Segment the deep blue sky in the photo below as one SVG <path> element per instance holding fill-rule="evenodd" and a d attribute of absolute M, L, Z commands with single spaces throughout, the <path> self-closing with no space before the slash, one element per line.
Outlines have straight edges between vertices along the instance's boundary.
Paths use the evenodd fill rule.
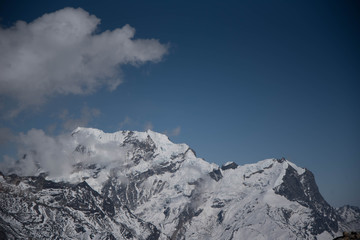
<path fill-rule="evenodd" d="M 129 24 L 136 29 L 135 38 L 153 38 L 170 45 L 169 52 L 161 62 L 146 64 L 138 67 L 126 66 L 122 68 L 124 82 L 113 93 L 103 89 L 89 96 L 61 96 L 55 97 L 38 109 L 25 111 L 13 120 L 1 119 L 0 127 L 12 129 L 14 133 L 25 132 L 32 128 L 45 129 L 50 135 L 64 131 L 58 127 L 52 132 L 50 126 L 60 126 L 59 113 L 66 108 L 72 117 L 79 118 L 84 107 L 99 109 L 100 114 L 89 119 L 87 125 L 111 132 L 120 129 L 143 130 L 150 122 L 156 132 L 169 132 L 178 127 L 182 128 L 179 135 L 169 137 L 175 142 L 185 142 L 195 150 L 198 156 L 221 165 L 229 160 L 240 164 L 253 163 L 266 158 L 285 157 L 299 166 L 308 168 L 314 173 L 321 192 L 329 203 L 335 206 L 350 204 L 360 206 L 360 93 L 360 7 L 357 1 L 228 1 L 224 3 L 218 1 L 108 1 L 4 1 L 0 3 L 1 26 L 10 27 L 18 20 L 29 22 L 45 14 L 67 7 L 80 7 L 101 19 L 100 32 L 117 28 Z M 11 149 L 8 144 L 3 144 L 0 151 L 4 154 Z"/>

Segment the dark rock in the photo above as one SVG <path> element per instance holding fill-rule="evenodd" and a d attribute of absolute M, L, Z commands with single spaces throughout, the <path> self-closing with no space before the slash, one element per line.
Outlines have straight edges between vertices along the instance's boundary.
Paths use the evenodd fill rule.
<path fill-rule="evenodd" d="M 165 218 L 168 218 L 170 213 L 170 208 L 168 207 L 164 210 L 163 214 L 164 212 Z"/>
<path fill-rule="evenodd" d="M 1 225 L 0 227 L 0 239 L 3 240 L 7 240 L 8 238 L 6 232 L 6 231 Z"/>
<path fill-rule="evenodd" d="M 195 150 L 189 147 L 186 151 L 185 154 L 190 151 L 194 154 L 195 158 L 197 156 Z"/>
<path fill-rule="evenodd" d="M 317 186 L 313 174 L 307 170 L 300 176 L 295 169 L 289 165 L 283 178 L 283 183 L 274 189 L 275 193 L 276 193 L 285 197 L 291 201 L 295 201 L 302 205 L 311 209 L 312 211 L 312 216 L 314 220 L 311 224 L 311 233 L 315 235 L 319 234 L 325 231 L 330 231 L 338 232 L 338 222 L 339 218 L 334 209 L 324 200 L 319 191 Z"/>
<path fill-rule="evenodd" d="M 333 239 L 335 240 L 360 240 L 360 232 L 343 232 L 343 236 L 337 237 Z"/>
<path fill-rule="evenodd" d="M 76 152 L 83 153 L 83 154 L 86 153 L 86 147 L 80 144 L 75 148 L 75 150 Z"/>
<path fill-rule="evenodd" d="M 211 207 L 214 208 L 221 208 L 225 206 L 225 203 L 219 199 L 215 199 Z"/>
<path fill-rule="evenodd" d="M 220 225 L 224 219 L 224 213 L 222 209 L 218 214 L 217 217 L 217 221 Z"/>
<path fill-rule="evenodd" d="M 201 209 L 197 210 L 194 214 L 194 216 L 199 216 L 203 210 L 204 209 Z"/>
<path fill-rule="evenodd" d="M 115 208 L 113 203 L 110 198 L 106 198 L 103 200 L 103 204 L 102 206 L 104 210 L 109 216 L 113 217 L 115 214 Z"/>
<path fill-rule="evenodd" d="M 223 177 L 220 170 L 218 169 L 213 169 L 213 171 L 209 173 L 209 176 L 216 181 L 218 181 Z"/>
<path fill-rule="evenodd" d="M 265 171 L 263 170 L 259 170 L 255 172 L 254 172 L 247 176 L 245 176 L 245 178 L 249 178 L 253 175 L 262 173 Z"/>
<path fill-rule="evenodd" d="M 234 162 L 232 162 L 226 165 L 222 165 L 221 169 L 224 170 L 232 169 L 236 169 L 238 166 L 239 165 Z"/>
<path fill-rule="evenodd" d="M 79 233 L 82 232 L 82 233 L 86 232 L 86 231 L 83 226 L 82 226 L 78 224 L 76 224 L 75 227 L 75 231 Z"/>

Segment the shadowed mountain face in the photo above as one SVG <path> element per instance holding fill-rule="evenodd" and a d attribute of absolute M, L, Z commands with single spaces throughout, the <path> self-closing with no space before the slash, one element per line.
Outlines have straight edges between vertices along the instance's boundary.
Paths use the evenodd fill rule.
<path fill-rule="evenodd" d="M 282 195 L 290 201 L 294 201 L 312 210 L 313 220 L 310 225 L 311 226 L 310 230 L 311 234 L 315 235 L 320 234 L 325 231 L 330 232 L 338 232 L 338 224 L 339 218 L 336 213 L 334 209 L 325 201 L 321 195 L 315 182 L 314 176 L 307 168 L 303 174 L 299 175 L 295 169 L 290 166 L 286 170 L 286 172 L 283 178 L 283 183 L 274 189 L 276 194 Z"/>
<path fill-rule="evenodd" d="M 319 192 L 312 173 L 286 160 L 268 159 L 257 163 L 240 166 L 234 163 L 228 163 L 221 167 L 196 157 L 195 152 L 185 144 L 174 144 L 164 135 L 150 131 L 144 132 L 136 132 L 126 131 L 109 134 L 96 129 L 77 128 L 66 140 L 66 149 L 58 145 L 59 151 L 68 151 L 67 159 L 62 159 L 69 167 L 60 175 L 48 170 L 37 158 L 39 150 L 35 149 L 24 153 L 24 157 L 15 166 L 3 167 L 4 174 L 0 175 L 0 239 L 42 239 L 46 238 L 83 239 L 331 239 L 341 231 L 359 226 L 360 211 L 352 206 L 335 210 L 325 201 Z M 23 166 L 37 166 L 32 177 L 20 176 Z"/>

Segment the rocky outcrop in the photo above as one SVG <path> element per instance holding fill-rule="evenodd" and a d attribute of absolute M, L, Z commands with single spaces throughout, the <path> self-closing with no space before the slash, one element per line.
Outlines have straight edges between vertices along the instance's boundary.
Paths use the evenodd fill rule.
<path fill-rule="evenodd" d="M 322 233 L 323 231 L 336 232 L 339 230 L 338 224 L 339 218 L 335 211 L 324 199 L 321 195 L 315 182 L 314 176 L 310 171 L 306 170 L 303 174 L 299 175 L 297 171 L 289 165 L 283 178 L 283 183 L 279 186 L 274 189 L 276 193 L 285 197 L 291 201 L 295 201 L 302 205 L 311 209 L 314 220 L 311 225 L 311 230 L 312 234 L 316 235 Z"/>
<path fill-rule="evenodd" d="M 334 238 L 334 240 L 360 240 L 360 232 L 343 232 L 343 235 L 339 237 Z"/>

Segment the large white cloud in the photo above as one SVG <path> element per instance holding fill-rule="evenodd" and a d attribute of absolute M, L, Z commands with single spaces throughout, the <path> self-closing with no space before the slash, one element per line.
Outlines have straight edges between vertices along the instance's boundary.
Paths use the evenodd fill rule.
<path fill-rule="evenodd" d="M 18 155 L 16 159 L 9 156 L 4 156 L 4 160 L 0 162 L 0 171 L 7 174 L 14 173 L 24 176 L 31 175 L 37 175 L 41 172 L 46 172 L 51 177 L 57 178 L 61 177 L 65 179 L 69 176 L 74 169 L 73 165 L 79 162 L 91 164 L 96 163 L 106 166 L 115 162 L 117 166 L 121 167 L 126 155 L 127 147 L 119 147 L 118 143 L 113 141 L 107 142 L 100 142 L 95 135 L 79 134 L 74 135 L 67 133 L 55 136 L 48 135 L 42 130 L 36 129 L 32 129 L 25 133 L 20 133 L 16 138 Z M 88 147 L 91 154 L 82 154 L 75 151 L 76 147 L 80 145 Z"/>
<path fill-rule="evenodd" d="M 39 168 L 54 176 L 64 174 L 69 172 L 71 168 L 70 157 L 74 143 L 70 138 L 64 135 L 53 137 L 47 135 L 41 130 L 33 129 L 25 134 L 21 133 L 17 138 L 18 157 L 18 161 L 8 156 L 4 156 L 4 161 L 0 162 L 0 169 L 6 173 L 10 172 L 19 174 L 20 175 L 36 175 Z"/>
<path fill-rule="evenodd" d="M 167 52 L 167 46 L 154 39 L 133 39 L 136 30 L 128 25 L 111 31 L 107 31 L 97 34 L 96 30 L 101 20 L 82 9 L 66 8 L 52 13 L 46 14 L 30 23 L 19 21 L 12 27 L 5 29 L 0 27 L 0 95 L 10 97 L 18 103 L 19 111 L 29 106 L 38 106 L 44 103 L 48 97 L 55 95 L 78 94 L 87 94 L 95 92 L 100 86 L 106 86 L 113 91 L 121 82 L 119 65 L 127 64 L 139 65 L 148 61 L 158 62 Z"/>

